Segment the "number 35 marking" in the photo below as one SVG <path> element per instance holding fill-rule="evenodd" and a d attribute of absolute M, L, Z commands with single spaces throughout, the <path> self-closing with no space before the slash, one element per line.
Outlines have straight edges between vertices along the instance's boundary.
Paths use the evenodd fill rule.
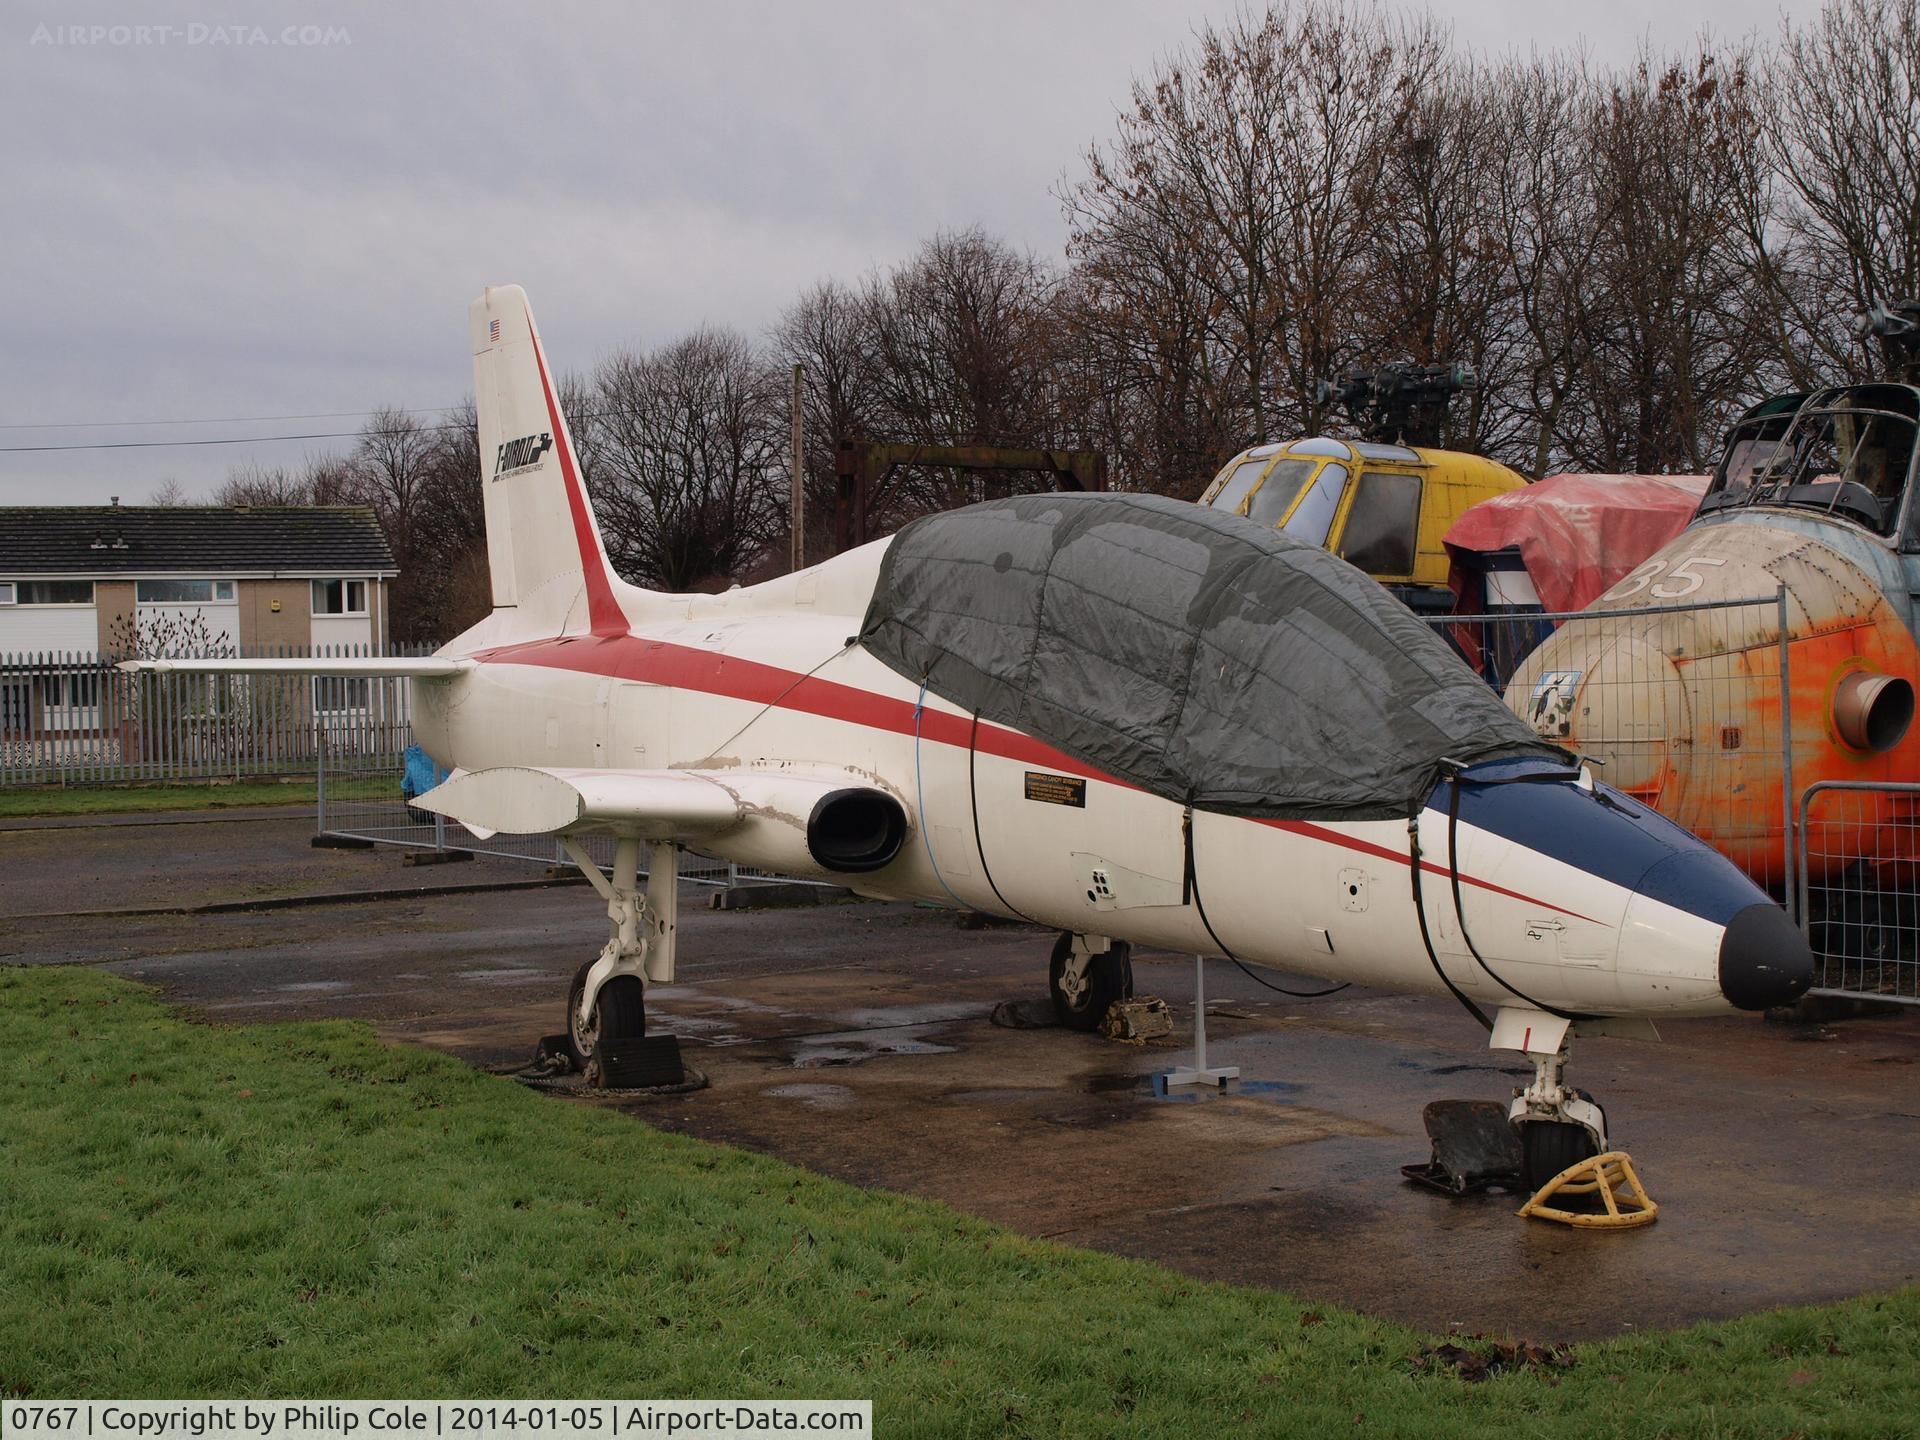
<path fill-rule="evenodd" d="M 1668 570 L 1668 561 L 1659 559 L 1648 561 L 1631 573 L 1610 598 L 1625 599 L 1647 589 L 1652 599 L 1677 600 L 1693 594 L 1701 588 L 1707 577 L 1697 572 L 1697 567 L 1706 566 L 1720 567 L 1726 563 L 1724 558 L 1696 555 L 1687 557 L 1673 566 L 1665 581 L 1654 583 L 1655 579 Z"/>

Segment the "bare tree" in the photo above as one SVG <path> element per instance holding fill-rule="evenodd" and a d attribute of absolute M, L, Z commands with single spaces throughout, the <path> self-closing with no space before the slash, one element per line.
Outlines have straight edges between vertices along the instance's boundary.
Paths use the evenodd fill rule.
<path fill-rule="evenodd" d="M 309 505 L 313 503 L 311 478 L 303 469 L 248 463 L 230 469 L 226 479 L 212 491 L 211 503 L 218 506 L 242 506 L 268 508 Z"/>
<path fill-rule="evenodd" d="M 1744 102 L 1752 77 L 1747 53 L 1702 51 L 1686 60 L 1643 53 L 1637 65 L 1588 98 L 1580 134 L 1597 241 L 1584 287 L 1573 308 L 1573 341 L 1563 363 L 1573 403 L 1561 415 L 1554 440 L 1574 466 L 1597 471 L 1700 471 L 1708 467 L 1715 438 L 1761 380 L 1773 344 L 1754 295 L 1750 257 L 1738 225 L 1727 222 L 1743 206 L 1748 154 L 1757 142 L 1754 111 Z"/>
<path fill-rule="evenodd" d="M 270 466 L 252 462 L 233 467 L 205 503 L 217 506 L 284 507 L 323 506 L 355 503 L 356 475 L 351 459 L 330 455 L 311 455 L 297 466 Z"/>
<path fill-rule="evenodd" d="M 1326 415 L 1318 386 L 1361 354 L 1357 320 L 1381 242 L 1378 209 L 1395 119 L 1409 114 L 1404 103 L 1444 71 L 1447 35 L 1434 21 L 1335 0 L 1302 0 L 1202 29 L 1192 49 L 1136 83 L 1113 140 L 1086 153 L 1086 176 L 1060 192 L 1082 285 L 1072 314 L 1089 340 L 1134 351 L 1136 403 L 1180 412 L 1129 427 L 1152 437 L 1182 472 L 1142 478 L 1156 488 L 1192 494 L 1215 463 L 1242 446 L 1318 428 Z"/>
<path fill-rule="evenodd" d="M 1769 302 L 1779 307 L 1792 327 L 1781 356 L 1801 386 L 1835 371 L 1857 379 L 1886 373 L 1887 356 L 1864 350 L 1850 334 L 1849 320 L 1872 305 L 1920 295 L 1920 6 L 1913 0 L 1829 0 L 1817 18 L 1796 27 L 1785 22 L 1778 51 L 1764 74 L 1775 103 L 1767 115 L 1770 165 L 1780 179 L 1783 252 L 1760 267 Z"/>
<path fill-rule="evenodd" d="M 721 585 L 744 568 L 777 531 L 781 479 L 785 472 L 783 389 L 744 339 L 732 331 L 704 329 L 650 354 L 617 353 L 601 366 L 594 377 L 595 413 L 590 423 L 596 467 L 589 483 L 611 558 L 620 572 L 639 583 L 676 592 Z"/>
<path fill-rule="evenodd" d="M 1517 396 L 1529 352 L 1519 308 L 1518 287 L 1502 232 L 1503 218 L 1489 202 L 1515 139 L 1502 131 L 1501 112 L 1511 74 L 1462 60 L 1447 65 L 1429 46 L 1399 89 L 1383 132 L 1372 220 L 1373 236 L 1350 318 L 1368 363 L 1454 364 L 1470 368 L 1479 383 L 1451 406 L 1440 442 L 1445 446 L 1511 458 L 1523 453 L 1531 435 Z"/>
<path fill-rule="evenodd" d="M 825 555 L 830 547 L 832 518 L 836 501 L 836 449 L 839 441 L 857 436 L 884 437 L 890 427 L 881 390 L 880 364 L 870 311 L 855 291 L 836 281 L 823 281 L 802 295 L 773 326 L 768 339 L 772 361 L 786 374 L 796 362 L 804 367 L 803 393 L 808 551 L 811 556 Z"/>
<path fill-rule="evenodd" d="M 1049 443 L 1058 428 L 1053 374 L 1057 343 L 1054 272 L 1031 255 L 977 229 L 935 235 L 908 262 L 867 283 L 861 299 L 872 344 L 884 438 L 932 444 L 1033 446 Z M 1032 482 L 1026 477 L 973 471 L 901 470 L 883 492 L 870 497 L 877 523 L 887 525 L 918 511 L 949 508 Z"/>

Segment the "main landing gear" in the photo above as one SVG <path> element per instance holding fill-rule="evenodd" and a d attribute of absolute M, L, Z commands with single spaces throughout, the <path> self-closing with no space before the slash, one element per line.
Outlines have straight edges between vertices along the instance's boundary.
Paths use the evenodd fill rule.
<path fill-rule="evenodd" d="M 649 859 L 644 893 L 638 875 L 641 840 L 624 837 L 617 842 L 612 876 L 608 878 L 576 839 L 562 836 L 560 844 L 606 902 L 611 934 L 596 959 L 584 964 L 573 978 L 567 1005 L 567 1034 L 569 1054 L 590 1085 L 611 1088 L 677 1083 L 682 1078 L 677 1045 L 646 1042 L 646 984 L 672 982 L 677 940 L 678 846 L 670 842 L 645 842 Z"/>
<path fill-rule="evenodd" d="M 1049 969 L 1049 989 L 1056 1017 L 1067 1028 L 1089 1032 L 1097 1029 L 1113 1002 L 1134 996 L 1129 943 L 1098 936 L 1061 933 L 1053 949 Z"/>

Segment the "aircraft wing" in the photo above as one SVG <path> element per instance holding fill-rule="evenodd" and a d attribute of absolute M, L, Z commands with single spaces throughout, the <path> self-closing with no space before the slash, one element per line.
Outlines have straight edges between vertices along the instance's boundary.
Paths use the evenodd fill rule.
<path fill-rule="evenodd" d="M 714 781 L 689 772 L 563 769 L 511 766 L 456 773 L 412 802 L 419 808 L 451 818 L 483 839 L 500 832 L 528 834 L 602 832 L 653 840 L 692 839 L 734 826 L 745 812 L 737 795 Z"/>
<path fill-rule="evenodd" d="M 471 658 L 426 656 L 422 657 L 296 657 L 253 659 L 179 658 L 138 659 L 119 662 L 117 668 L 126 673 L 187 674 L 269 674 L 323 676 L 419 678 L 423 679 L 450 678 L 473 668 L 478 663 Z"/>
<path fill-rule="evenodd" d="M 885 868 L 901 851 L 911 822 L 904 801 L 866 776 L 831 766 L 779 765 L 764 769 L 732 768 L 714 771 L 575 769 L 510 766 L 459 772 L 412 802 L 418 807 L 447 816 L 483 839 L 500 832 L 570 836 L 595 834 L 692 846 L 723 858 L 788 874 L 849 876 Z"/>

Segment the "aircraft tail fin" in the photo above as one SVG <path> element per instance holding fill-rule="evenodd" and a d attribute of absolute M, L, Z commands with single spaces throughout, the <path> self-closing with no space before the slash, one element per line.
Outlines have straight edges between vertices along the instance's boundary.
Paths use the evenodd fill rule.
<path fill-rule="evenodd" d="M 614 592 L 612 575 L 527 298 L 521 286 L 491 286 L 469 306 L 478 431 L 493 602 L 497 610 L 514 609 L 549 633 L 578 628 L 584 611 L 585 628 L 595 635 L 622 634 L 630 628 Z"/>

